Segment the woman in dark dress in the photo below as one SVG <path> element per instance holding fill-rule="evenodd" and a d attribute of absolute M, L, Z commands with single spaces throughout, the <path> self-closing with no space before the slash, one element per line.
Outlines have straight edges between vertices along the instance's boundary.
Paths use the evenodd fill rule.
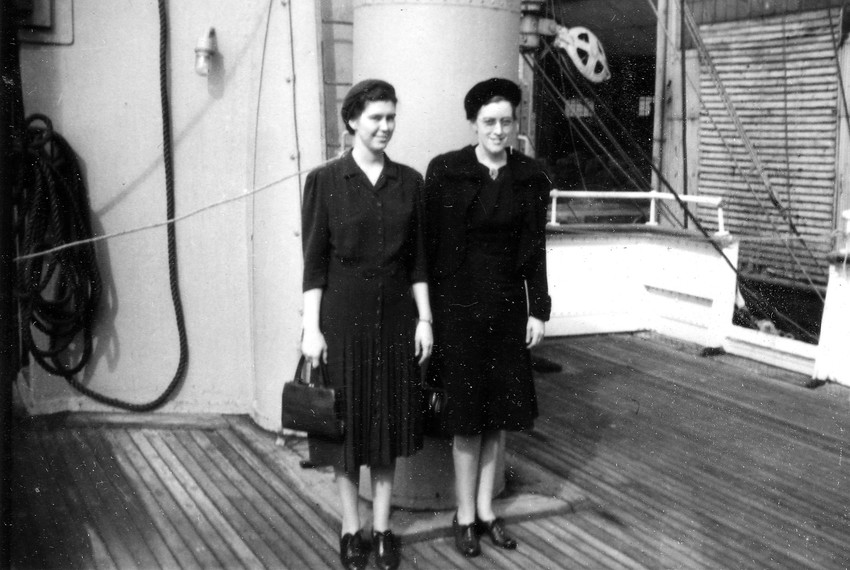
<path fill-rule="evenodd" d="M 427 372 L 431 382 L 446 388 L 445 430 L 452 434 L 457 510 L 453 523 L 456 546 L 466 557 L 480 554 L 479 535 L 487 534 L 496 546 L 514 549 L 517 543 L 506 533 L 503 521 L 492 511 L 498 449 L 504 431 L 529 429 L 538 413 L 529 350 L 541 342 L 551 306 L 547 285 L 545 247 L 545 210 L 551 185 L 541 168 L 532 160 L 507 146 L 516 122 L 515 111 L 522 95 L 518 86 L 507 79 L 493 78 L 474 85 L 465 98 L 465 109 L 478 143 L 437 157 L 429 165 L 426 180 L 427 241 L 435 346 Z"/>
<path fill-rule="evenodd" d="M 332 384 L 344 393 L 345 440 L 340 445 L 310 437 L 311 462 L 334 467 L 343 513 L 340 546 L 341 563 L 347 568 L 364 568 L 368 561 L 369 546 L 361 537 L 358 503 L 359 467 L 370 466 L 373 502 L 372 547 L 378 568 L 397 568 L 399 561 L 396 540 L 388 527 L 395 458 L 412 454 L 422 447 L 421 390 L 416 357 L 422 362 L 431 353 L 432 333 L 422 223 L 422 178 L 414 169 L 392 162 L 384 152 L 395 128 L 396 98 L 393 86 L 379 80 L 367 80 L 352 87 L 342 106 L 342 120 L 353 137 L 353 148 L 338 159 L 310 173 L 306 180 L 302 213 L 304 264 L 304 303 L 302 353 L 315 366 L 324 359 Z"/>

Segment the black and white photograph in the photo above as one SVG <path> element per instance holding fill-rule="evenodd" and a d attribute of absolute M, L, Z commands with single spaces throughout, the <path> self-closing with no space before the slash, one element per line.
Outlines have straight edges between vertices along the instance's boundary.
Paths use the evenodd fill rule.
<path fill-rule="evenodd" d="M 330 569 L 363 570 L 850 570 L 850 237 L 850 1 L 836 0 L 2 0 L 0 18 L 0 570 Z"/>

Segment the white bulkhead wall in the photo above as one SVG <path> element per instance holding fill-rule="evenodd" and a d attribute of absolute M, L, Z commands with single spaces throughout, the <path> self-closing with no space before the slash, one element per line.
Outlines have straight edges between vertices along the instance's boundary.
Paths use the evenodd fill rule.
<path fill-rule="evenodd" d="M 159 411 L 252 413 L 265 428 L 279 423 L 279 388 L 296 365 L 300 330 L 300 188 L 297 173 L 321 162 L 324 141 L 321 121 L 316 2 L 183 0 L 167 3 L 170 32 L 169 79 L 173 127 L 176 210 L 178 216 L 231 199 L 176 224 L 179 282 L 185 311 L 189 350 L 188 374 L 177 395 Z M 159 87 L 159 22 L 156 2 L 122 3 L 74 0 L 72 44 L 66 45 L 23 44 L 21 58 L 26 113 L 45 113 L 79 155 L 91 202 L 93 227 L 98 234 L 109 234 L 163 221 L 166 217 Z M 178 360 L 178 337 L 170 298 L 165 229 L 161 227 L 99 242 L 96 248 L 106 290 L 97 322 L 94 356 L 79 379 L 96 391 L 128 401 L 146 402 L 156 398 L 172 379 Z M 20 392 L 33 413 L 67 410 L 108 410 L 33 366 Z M 194 45 L 210 27 L 215 28 L 219 53 L 207 78 L 194 72 Z M 261 186 L 267 189 L 246 199 L 239 197 Z"/>

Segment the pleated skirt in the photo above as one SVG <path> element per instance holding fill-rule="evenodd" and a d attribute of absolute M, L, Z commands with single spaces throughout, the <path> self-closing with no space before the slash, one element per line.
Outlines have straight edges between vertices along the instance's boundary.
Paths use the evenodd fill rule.
<path fill-rule="evenodd" d="M 398 457 L 408 457 L 423 446 L 421 374 L 415 356 L 416 309 L 409 286 L 395 279 L 365 279 L 343 275 L 331 278 L 322 300 L 321 326 L 328 346 L 328 372 L 331 383 L 343 393 L 345 434 L 343 443 L 334 443 L 314 437 L 309 438 L 310 460 L 318 466 L 332 466 L 353 474 L 362 464 L 372 467 L 389 465 Z"/>

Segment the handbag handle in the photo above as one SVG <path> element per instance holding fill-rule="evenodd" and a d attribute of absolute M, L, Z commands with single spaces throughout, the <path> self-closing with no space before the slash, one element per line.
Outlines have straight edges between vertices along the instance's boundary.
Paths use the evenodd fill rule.
<path fill-rule="evenodd" d="M 426 390 L 431 390 L 444 391 L 445 389 L 441 382 L 429 382 L 428 377 L 427 371 L 427 367 L 428 363 L 424 366 L 417 364 L 417 368 L 419 372 L 420 376 L 420 383 L 422 388 Z"/>
<path fill-rule="evenodd" d="M 303 369 L 307 359 L 303 354 L 300 358 L 295 372 L 294 381 L 309 384 L 317 384 L 311 381 L 315 372 L 311 366 L 310 375 L 311 382 L 304 382 L 302 375 Z M 330 387 L 330 383 L 328 377 L 326 365 L 324 361 L 320 357 L 319 361 L 318 372 L 320 379 L 319 385 L 323 387 Z"/>

